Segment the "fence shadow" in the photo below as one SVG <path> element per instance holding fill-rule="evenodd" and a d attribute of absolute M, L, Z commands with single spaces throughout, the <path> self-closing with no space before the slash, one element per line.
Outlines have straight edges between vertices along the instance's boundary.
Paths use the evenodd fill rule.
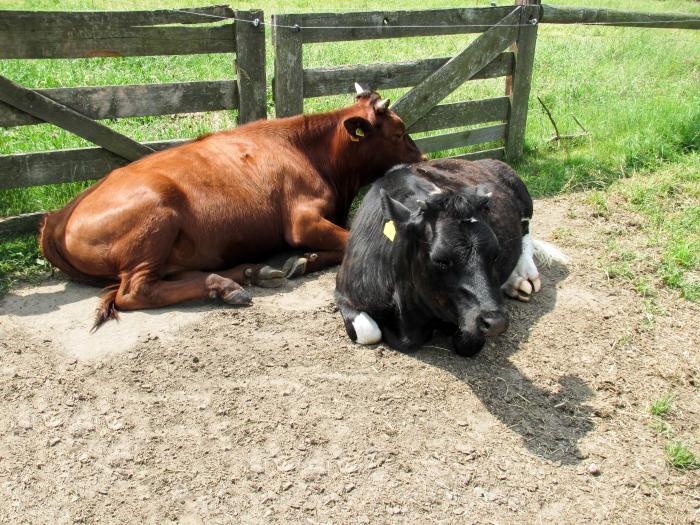
<path fill-rule="evenodd" d="M 449 340 L 436 339 L 411 356 L 416 359 L 449 372 L 468 385 L 488 410 L 511 430 L 521 435 L 525 446 L 531 453 L 548 460 L 565 464 L 576 464 L 582 460 L 577 443 L 593 428 L 592 409 L 584 404 L 592 395 L 592 391 L 579 377 L 562 375 L 558 380 L 558 388 L 551 390 L 540 387 L 520 371 L 509 359 L 529 337 L 530 328 L 555 307 L 557 297 L 556 284 L 566 278 L 568 271 L 562 266 L 556 264 L 542 272 L 543 288 L 528 304 L 509 301 L 508 308 L 512 323 L 505 335 L 488 342 L 477 359 L 465 359 L 446 349 L 450 348 Z"/>

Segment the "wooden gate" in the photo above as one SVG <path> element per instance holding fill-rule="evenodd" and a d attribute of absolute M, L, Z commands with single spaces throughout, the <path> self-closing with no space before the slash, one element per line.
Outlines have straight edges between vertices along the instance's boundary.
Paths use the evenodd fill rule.
<path fill-rule="evenodd" d="M 409 132 L 417 133 L 484 124 L 488 126 L 415 139 L 422 152 L 429 153 L 497 141 L 503 143 L 500 147 L 459 155 L 463 158 L 507 158 L 512 161 L 522 155 L 524 135 L 538 21 L 541 7 L 530 1 L 522 0 L 516 6 L 418 11 L 283 15 L 273 15 L 275 59 L 274 95 L 277 116 L 287 116 L 302 113 L 304 99 L 350 92 L 355 81 L 375 90 L 415 86 L 392 106 L 407 124 Z M 303 69 L 303 44 L 354 40 L 459 34 L 482 33 L 462 52 L 454 57 L 401 62 L 308 69 Z M 507 77 L 506 96 L 488 99 L 444 104 L 438 104 L 466 80 Z M 503 51 L 511 45 L 511 51 Z"/>
<path fill-rule="evenodd" d="M 237 109 L 239 124 L 266 117 L 265 38 L 262 11 L 234 11 L 224 5 L 180 10 L 105 12 L 44 12 L 2 11 L 0 18 L 0 59 L 75 58 L 236 53 L 235 70 L 237 80 L 185 82 L 160 84 L 84 87 L 32 90 L 0 76 L 0 127 L 23 126 L 49 122 L 80 136 L 101 147 L 5 155 L 0 156 L 0 190 L 95 179 L 146 154 L 182 143 L 186 139 L 140 144 L 97 122 L 104 119 Z M 0 219 L 0 234 L 15 234 L 35 231 L 44 211 L 20 216 Z M 232 23 L 233 18 L 251 22 Z"/>

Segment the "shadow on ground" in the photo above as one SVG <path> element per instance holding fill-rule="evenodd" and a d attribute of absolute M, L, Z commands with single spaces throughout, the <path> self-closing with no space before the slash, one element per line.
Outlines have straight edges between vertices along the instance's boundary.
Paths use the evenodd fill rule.
<path fill-rule="evenodd" d="M 528 304 L 509 301 L 508 309 L 511 320 L 510 327 L 504 335 L 489 342 L 476 359 L 465 359 L 451 352 L 449 340 L 434 340 L 411 356 L 425 363 L 444 369 L 469 385 L 489 412 L 515 432 L 520 434 L 527 449 L 534 454 L 548 460 L 565 464 L 574 464 L 582 461 L 578 443 L 593 428 L 592 409 L 584 404 L 593 393 L 579 377 L 565 375 L 558 378 L 558 387 L 551 391 L 536 385 L 508 359 L 528 340 L 531 328 L 546 314 L 555 308 L 557 296 L 557 284 L 568 276 L 568 271 L 562 266 L 556 264 L 542 272 L 543 288 Z"/>

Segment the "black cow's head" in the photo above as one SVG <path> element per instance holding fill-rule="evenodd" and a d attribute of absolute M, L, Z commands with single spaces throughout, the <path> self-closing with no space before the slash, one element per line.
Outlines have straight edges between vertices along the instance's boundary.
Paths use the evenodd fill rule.
<path fill-rule="evenodd" d="M 395 241 L 404 243 L 409 275 L 404 276 L 413 293 L 426 313 L 457 327 L 452 341 L 456 352 L 462 355 L 472 356 L 479 352 L 485 343 L 485 337 L 502 333 L 508 326 L 496 263 L 500 250 L 498 239 L 485 219 L 490 194 L 472 189 L 459 192 L 442 191 L 432 194 L 424 201 L 417 201 L 413 211 L 381 190 L 382 208 L 385 218 L 394 222 L 397 232 Z"/>

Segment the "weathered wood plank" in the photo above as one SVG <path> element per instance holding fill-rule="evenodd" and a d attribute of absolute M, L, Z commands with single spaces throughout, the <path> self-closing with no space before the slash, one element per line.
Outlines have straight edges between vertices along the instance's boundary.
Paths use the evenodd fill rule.
<path fill-rule="evenodd" d="M 35 11 L 3 10 L 0 19 L 0 30 L 6 31 L 30 33 L 48 30 L 72 30 L 77 27 L 92 26 L 98 26 L 104 28 L 139 26 L 149 26 L 169 24 L 203 24 L 220 22 L 222 18 L 230 18 L 234 17 L 232 8 L 225 5 L 176 9 L 168 9 L 132 11 L 89 11 L 85 12 L 65 11 Z"/>
<path fill-rule="evenodd" d="M 0 156 L 0 190 L 25 187 L 90 180 L 100 178 L 117 168 L 127 165 L 129 161 L 102 148 L 80 148 L 51 151 L 5 155 Z M 189 139 L 181 139 L 144 143 L 150 148 L 157 151 L 189 142 Z"/>
<path fill-rule="evenodd" d="M 236 74 L 240 99 L 240 104 L 238 120 L 239 124 L 243 124 L 267 117 L 267 108 L 265 58 L 265 44 L 264 13 L 259 10 L 248 11 L 236 10 L 235 15 L 238 20 L 260 21 L 257 27 L 252 23 L 237 21 L 235 26 L 236 40 Z"/>
<path fill-rule="evenodd" d="M 238 108 L 238 94 L 236 81 L 207 81 L 205 82 L 192 82 L 157 84 L 40 89 L 36 91 L 55 101 L 68 106 L 94 120 L 142 116 L 215 111 Z M 0 103 L 0 127 L 8 127 L 37 124 L 43 121 L 1 102 Z"/>
<path fill-rule="evenodd" d="M 498 121 L 505 121 L 508 117 L 510 102 L 508 96 L 495 98 L 446 104 L 433 107 L 426 115 L 417 121 L 407 130 L 411 133 L 415 133 L 466 126 Z"/>
<path fill-rule="evenodd" d="M 549 5 L 542 5 L 542 11 L 541 22 L 556 24 L 584 24 L 588 23 L 613 26 L 657 28 L 700 29 L 700 16 L 696 14 L 686 14 L 651 12 L 637 12 L 607 9 L 571 7 L 561 7 Z"/>
<path fill-rule="evenodd" d="M 512 78 L 509 83 L 511 103 L 511 111 L 508 121 L 505 150 L 507 160 L 513 161 L 522 157 L 528 110 L 528 106 L 537 37 L 538 25 L 525 26 L 528 21 L 538 16 L 540 5 L 524 5 L 521 12 L 519 34 L 516 42 L 517 50 Z M 524 4 L 533 3 L 539 0 L 518 0 Z"/>
<path fill-rule="evenodd" d="M 275 52 L 274 76 L 273 87 L 276 113 L 276 117 L 285 117 L 303 113 L 304 88 L 303 79 L 303 46 L 301 32 L 292 27 L 301 23 L 301 15 L 273 15 L 273 40 Z"/>
<path fill-rule="evenodd" d="M 404 121 L 409 127 L 460 85 L 486 66 L 502 52 L 505 47 L 516 39 L 521 8 L 517 7 L 497 24 L 474 40 L 469 46 L 401 98 L 392 108 Z"/>
<path fill-rule="evenodd" d="M 493 149 L 485 150 L 463 154 L 454 156 L 449 158 L 468 160 L 475 161 L 473 160 L 490 159 L 503 160 L 505 157 L 505 152 L 504 148 L 497 148 Z"/>
<path fill-rule="evenodd" d="M 0 236 L 10 236 L 15 235 L 37 233 L 43 216 L 47 212 L 34 212 L 11 217 L 0 218 Z"/>
<path fill-rule="evenodd" d="M 78 26 L 61 30 L 48 29 L 44 31 L 29 33 L 20 33 L 13 31 L 0 31 L 0 59 L 86 58 L 99 57 L 170 55 L 181 55 L 211 53 L 231 53 L 235 51 L 234 23 L 220 26 L 210 27 L 184 27 L 178 26 L 156 27 L 114 27 Z"/>
<path fill-rule="evenodd" d="M 66 106 L 52 100 L 43 95 L 22 86 L 0 75 L 0 101 L 13 106 L 33 116 L 56 125 L 129 160 L 135 160 L 152 152 L 152 149 L 116 132 L 109 128 L 90 119 Z"/>
<path fill-rule="evenodd" d="M 353 84 L 358 81 L 366 88 L 377 90 L 398 88 L 416 85 L 448 62 L 451 57 L 444 57 L 402 62 L 373 64 L 367 65 L 347 65 L 328 68 L 304 69 L 304 97 L 308 98 L 356 92 Z M 510 74 L 512 70 L 513 58 L 513 53 L 501 53 L 494 60 L 472 77 L 472 80 L 494 78 Z"/>
<path fill-rule="evenodd" d="M 496 125 L 434 136 L 415 139 L 415 143 L 423 153 L 431 153 L 437 151 L 445 150 L 499 140 L 505 138 L 505 124 Z"/>
<path fill-rule="evenodd" d="M 495 7 L 446 9 L 414 11 L 389 11 L 334 13 L 316 13 L 304 14 L 299 23 L 303 28 L 301 37 L 304 43 L 373 39 L 476 33 L 484 32 L 513 10 L 508 6 Z"/>

